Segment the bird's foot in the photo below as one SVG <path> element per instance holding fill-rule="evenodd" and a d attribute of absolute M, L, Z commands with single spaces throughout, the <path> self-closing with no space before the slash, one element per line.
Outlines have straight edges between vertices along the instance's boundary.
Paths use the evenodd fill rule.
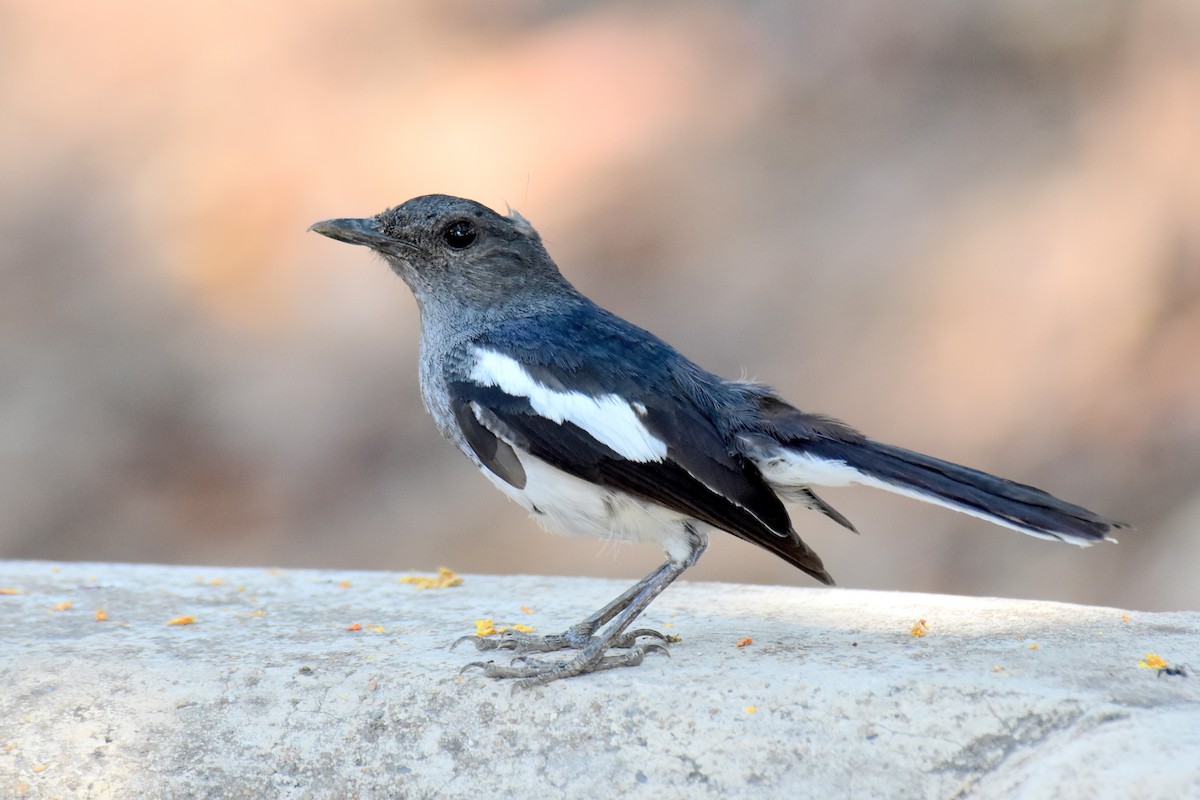
<path fill-rule="evenodd" d="M 648 643 L 643 645 L 621 644 L 624 652 L 608 655 L 603 647 L 589 647 L 572 659 L 550 661 L 518 656 L 507 666 L 493 662 L 476 662 L 466 665 L 462 671 L 479 667 L 487 677 L 506 679 L 517 679 L 513 689 L 528 688 L 561 679 L 620 667 L 641 665 L 646 653 L 661 652 L 669 656 L 668 648 L 658 643 Z M 636 631 L 620 638 L 624 642 L 627 636 L 634 636 L 645 631 Z"/>
<path fill-rule="evenodd" d="M 465 642 L 472 642 L 479 651 L 509 650 L 518 653 L 541 653 L 567 649 L 583 649 L 598 640 L 594 635 L 596 626 L 585 622 L 577 625 L 560 634 L 540 636 L 513 630 L 506 630 L 492 636 L 469 635 L 461 637 L 451 645 L 451 649 Z M 638 629 L 620 635 L 608 643 L 607 647 L 624 649 L 636 647 L 639 637 L 651 637 L 669 643 L 673 638 L 651 629 Z"/>

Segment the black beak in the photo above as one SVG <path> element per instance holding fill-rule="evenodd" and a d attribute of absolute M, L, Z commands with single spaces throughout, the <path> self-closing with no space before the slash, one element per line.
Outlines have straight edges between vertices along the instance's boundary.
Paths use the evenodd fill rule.
<path fill-rule="evenodd" d="M 398 246 L 412 246 L 388 236 L 378 229 L 378 221 L 374 218 L 342 218 L 321 221 L 313 224 L 308 229 L 335 240 L 351 244 L 367 246 L 376 249 L 394 248 Z"/>

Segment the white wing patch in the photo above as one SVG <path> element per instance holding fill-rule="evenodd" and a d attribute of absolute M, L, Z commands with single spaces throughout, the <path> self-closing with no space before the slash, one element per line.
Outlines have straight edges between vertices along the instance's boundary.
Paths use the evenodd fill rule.
<path fill-rule="evenodd" d="M 538 382 L 515 359 L 491 350 L 474 348 L 475 363 L 469 377 L 480 385 L 497 387 L 509 395 L 527 398 L 536 413 L 559 424 L 566 422 L 573 423 L 626 459 L 641 462 L 660 462 L 667 457 L 667 445 L 651 433 L 642 422 L 633 404 L 613 393 L 594 397 L 575 391 L 555 391 Z"/>

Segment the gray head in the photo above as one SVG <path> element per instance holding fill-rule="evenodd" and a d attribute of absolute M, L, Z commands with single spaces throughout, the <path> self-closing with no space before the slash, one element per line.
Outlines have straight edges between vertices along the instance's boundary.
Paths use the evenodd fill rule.
<path fill-rule="evenodd" d="M 474 201 L 443 195 L 420 196 L 372 217 L 333 219 L 313 224 L 309 229 L 338 241 L 367 246 L 382 256 L 413 292 L 424 314 L 437 309 L 451 313 L 484 312 L 494 308 L 527 305 L 541 306 L 550 296 L 576 293 L 562 277 L 530 224 L 514 211 L 505 217 Z"/>

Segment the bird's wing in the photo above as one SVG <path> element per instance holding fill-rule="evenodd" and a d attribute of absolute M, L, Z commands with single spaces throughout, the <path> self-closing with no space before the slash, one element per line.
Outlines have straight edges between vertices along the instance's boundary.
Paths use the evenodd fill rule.
<path fill-rule="evenodd" d="M 527 453 L 575 477 L 647 500 L 721 529 L 776 553 L 821 581 L 832 582 L 818 556 L 795 534 L 784 506 L 752 463 L 731 450 L 710 420 L 681 387 L 657 385 L 651 393 L 642 388 L 634 364 L 613 364 L 614 356 L 602 361 L 584 359 L 571 366 L 525 357 L 520 361 L 485 343 L 473 347 L 468 357 L 447 376 L 450 404 L 466 440 L 485 468 L 517 488 L 524 488 L 525 476 L 518 453 Z M 649 377 L 665 380 L 664 374 Z"/>

